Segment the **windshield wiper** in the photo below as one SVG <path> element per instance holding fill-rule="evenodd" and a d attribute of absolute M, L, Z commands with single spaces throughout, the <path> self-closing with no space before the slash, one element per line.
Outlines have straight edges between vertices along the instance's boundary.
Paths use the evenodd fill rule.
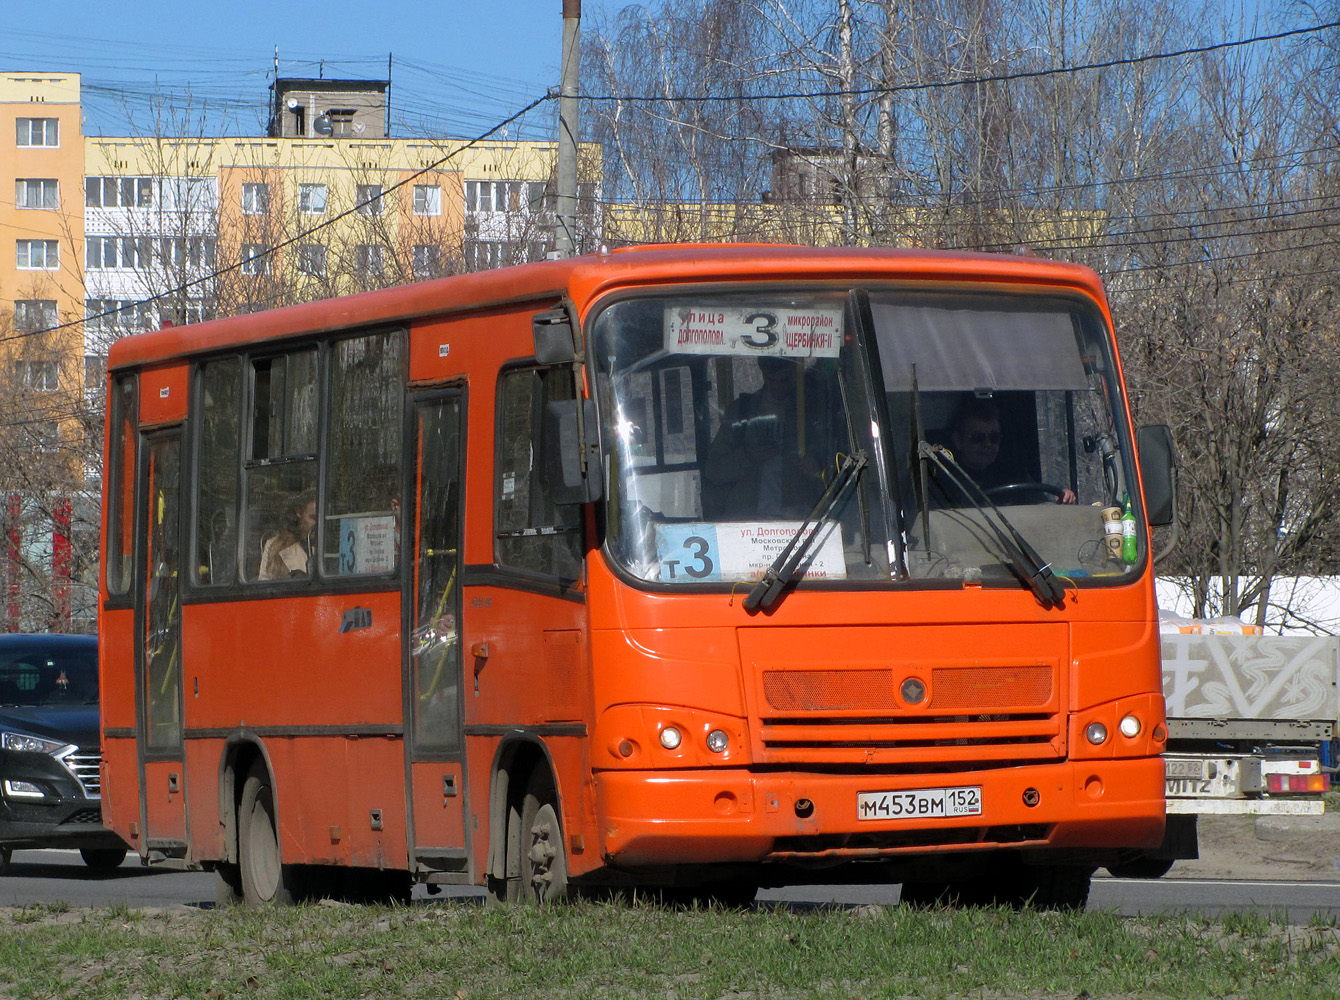
<path fill-rule="evenodd" d="M 1042 607 L 1064 607 L 1065 590 L 1049 566 L 999 509 L 977 482 L 955 459 L 948 449 L 921 439 L 918 443 L 919 457 L 928 460 L 947 475 L 981 514 L 986 525 L 995 536 L 1013 572 L 1033 593 Z M 926 516 L 928 529 L 931 513 L 927 509 Z"/>
<path fill-rule="evenodd" d="M 802 565 L 820 533 L 821 528 L 857 481 L 868 460 L 865 451 L 858 451 L 844 458 L 833 479 L 803 522 L 776 557 L 763 576 L 744 599 L 743 606 L 746 611 L 768 608 L 775 603 Z"/>

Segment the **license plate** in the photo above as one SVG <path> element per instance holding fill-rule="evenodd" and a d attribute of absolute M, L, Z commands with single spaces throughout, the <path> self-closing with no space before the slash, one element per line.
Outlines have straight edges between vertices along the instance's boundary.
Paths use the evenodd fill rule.
<path fill-rule="evenodd" d="M 957 817 L 981 815 L 982 809 L 981 786 L 965 787 L 866 792 L 858 793 L 857 806 L 859 820 L 878 820 Z"/>
<path fill-rule="evenodd" d="M 1205 762 L 1198 760 L 1183 760 L 1171 759 L 1165 761 L 1166 779 L 1201 779 L 1205 777 L 1204 768 Z"/>

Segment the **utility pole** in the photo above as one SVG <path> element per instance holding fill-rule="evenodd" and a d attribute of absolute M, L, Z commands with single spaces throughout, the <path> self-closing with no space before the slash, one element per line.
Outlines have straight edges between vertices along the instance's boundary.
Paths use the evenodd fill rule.
<path fill-rule="evenodd" d="M 578 210 L 578 160 L 580 45 L 581 0 L 563 0 L 563 30 L 556 183 L 556 203 L 557 229 L 555 239 L 555 257 L 568 257 L 574 253 Z"/>

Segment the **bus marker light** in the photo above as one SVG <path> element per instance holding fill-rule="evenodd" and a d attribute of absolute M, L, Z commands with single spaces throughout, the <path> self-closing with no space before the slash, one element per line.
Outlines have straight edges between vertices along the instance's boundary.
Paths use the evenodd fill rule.
<path fill-rule="evenodd" d="M 707 734 L 706 743 L 709 750 L 715 753 L 722 753 L 729 747 L 729 737 L 727 733 L 720 729 L 714 729 Z"/>
<path fill-rule="evenodd" d="M 1128 738 L 1134 738 L 1140 734 L 1142 727 L 1140 721 L 1135 715 L 1126 715 L 1121 719 L 1119 727 L 1122 734 Z"/>
<path fill-rule="evenodd" d="M 1160 744 L 1165 742 L 1167 738 L 1167 732 L 1164 726 L 1160 725 L 1156 725 L 1151 733 L 1153 741 Z"/>
<path fill-rule="evenodd" d="M 636 752 L 636 745 L 632 740 L 624 739 L 617 744 L 616 751 L 617 756 L 625 758 L 631 757 Z"/>
<path fill-rule="evenodd" d="M 1086 727 L 1085 734 L 1090 743 L 1096 746 L 1104 743 L 1108 737 L 1108 732 L 1105 725 L 1100 722 L 1093 722 Z"/>
<path fill-rule="evenodd" d="M 678 729 L 674 727 L 668 726 L 661 730 L 659 738 L 662 746 L 667 749 L 672 750 L 676 749 L 681 745 L 682 739 L 682 735 Z"/>

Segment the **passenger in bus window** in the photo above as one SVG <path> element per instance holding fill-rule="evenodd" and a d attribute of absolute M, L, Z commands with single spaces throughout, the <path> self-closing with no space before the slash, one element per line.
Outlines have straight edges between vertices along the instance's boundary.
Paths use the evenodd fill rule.
<path fill-rule="evenodd" d="M 740 395 L 728 405 L 722 424 L 709 449 L 705 468 L 704 513 L 707 517 L 730 520 L 791 518 L 805 515 L 821 493 L 820 464 L 816 459 L 811 422 L 808 418 L 802 435 L 798 412 L 803 362 L 791 358 L 763 357 L 757 360 L 763 384 L 758 390 Z"/>
<path fill-rule="evenodd" d="M 273 580 L 307 576 L 309 571 L 309 558 L 312 536 L 316 523 L 316 498 L 309 493 L 298 496 L 289 508 L 279 529 L 267 536 L 262 546 L 257 580 Z"/>

